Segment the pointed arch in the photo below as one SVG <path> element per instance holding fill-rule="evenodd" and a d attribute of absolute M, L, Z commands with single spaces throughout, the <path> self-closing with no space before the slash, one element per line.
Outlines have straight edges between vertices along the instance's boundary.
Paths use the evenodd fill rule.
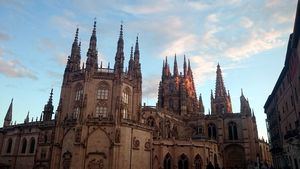
<path fill-rule="evenodd" d="M 109 89 L 110 87 L 108 83 L 103 81 L 99 83 L 98 86 L 97 90 L 96 95 L 97 100 L 107 100 L 109 96 Z"/>
<path fill-rule="evenodd" d="M 188 161 L 188 157 L 184 154 L 181 154 L 178 161 L 178 169 L 188 169 L 189 167 Z"/>
<path fill-rule="evenodd" d="M 216 125 L 214 123 L 210 123 L 208 126 L 208 138 L 213 139 L 217 139 L 217 136 L 216 138 L 217 134 Z"/>
<path fill-rule="evenodd" d="M 78 101 L 83 99 L 83 85 L 81 83 L 77 83 L 75 86 L 75 101 Z"/>
<path fill-rule="evenodd" d="M 11 153 L 12 149 L 12 146 L 13 142 L 12 138 L 9 138 L 7 141 L 6 153 L 9 153 L 7 154 Z"/>
<path fill-rule="evenodd" d="M 30 144 L 29 153 L 32 153 L 30 154 L 34 153 L 35 149 L 35 139 L 33 136 L 30 140 Z"/>
<path fill-rule="evenodd" d="M 235 122 L 232 121 L 228 123 L 228 130 L 229 140 L 238 140 L 237 125 Z"/>
<path fill-rule="evenodd" d="M 22 144 L 21 153 L 24 154 L 26 153 L 27 143 L 27 139 L 25 138 L 22 139 Z"/>
<path fill-rule="evenodd" d="M 167 153 L 165 156 L 164 161 L 164 169 L 172 169 L 172 158 L 170 154 L 171 153 Z"/>
<path fill-rule="evenodd" d="M 203 165 L 202 160 L 202 159 L 200 155 L 198 153 L 195 157 L 194 162 L 195 169 L 202 169 L 202 163 Z"/>

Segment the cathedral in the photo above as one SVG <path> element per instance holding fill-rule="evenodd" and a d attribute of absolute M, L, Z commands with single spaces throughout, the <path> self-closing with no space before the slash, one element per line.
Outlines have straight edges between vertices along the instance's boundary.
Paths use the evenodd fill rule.
<path fill-rule="evenodd" d="M 257 165 L 260 160 L 259 142 L 255 117 L 246 98 L 242 92 L 240 98 L 240 113 L 232 112 L 231 97 L 224 84 L 220 65 L 216 65 L 216 81 L 215 92 L 211 91 L 211 112 L 205 115 L 201 94 L 197 97 L 192 69 L 189 61 L 184 55 L 183 72 L 178 72 L 179 67 L 175 55 L 172 72 L 167 57 L 163 62 L 161 79 L 159 83 L 157 104 L 154 106 L 142 105 L 142 72 L 138 36 L 136 39 L 135 46 L 131 48 L 131 53 L 127 68 L 124 65 L 124 49 L 123 28 L 121 24 L 117 47 L 114 66 L 103 67 L 98 61 L 96 23 L 95 21 L 89 43 L 86 62 L 81 64 L 81 44 L 78 39 L 79 30 L 77 28 L 75 36 L 64 72 L 59 103 L 55 112 L 52 100 L 53 94 L 52 90 L 49 99 L 45 105 L 40 118 L 34 121 L 26 117 L 23 124 L 12 124 L 13 110 L 13 99 L 11 102 L 4 120 L 3 126 L 0 130 L 0 168 L 15 169 L 204 169 L 210 163 L 216 168 L 244 168 Z"/>

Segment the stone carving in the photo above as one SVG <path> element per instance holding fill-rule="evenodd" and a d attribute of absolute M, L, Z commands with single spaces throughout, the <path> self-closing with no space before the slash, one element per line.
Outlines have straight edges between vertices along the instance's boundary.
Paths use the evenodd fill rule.
<path fill-rule="evenodd" d="M 149 138 L 145 143 L 144 147 L 145 149 L 145 151 L 150 151 L 151 149 L 151 143 Z"/>
<path fill-rule="evenodd" d="M 75 135 L 75 142 L 79 143 L 81 140 L 81 134 L 82 130 L 81 127 L 77 127 L 79 128 L 76 128 Z"/>
<path fill-rule="evenodd" d="M 135 137 L 133 139 L 133 144 L 132 142 L 133 146 L 133 147 L 131 148 L 136 149 L 138 150 L 140 145 L 140 141 Z"/>
<path fill-rule="evenodd" d="M 94 159 L 90 161 L 88 165 L 88 169 L 104 169 L 103 159 L 98 160 Z"/>
<path fill-rule="evenodd" d="M 63 155 L 63 169 L 70 169 L 70 166 L 72 157 L 72 153 L 68 151 L 66 151 Z"/>

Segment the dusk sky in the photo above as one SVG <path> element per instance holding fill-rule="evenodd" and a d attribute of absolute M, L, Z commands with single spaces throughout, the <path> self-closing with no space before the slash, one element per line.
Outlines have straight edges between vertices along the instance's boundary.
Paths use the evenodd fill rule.
<path fill-rule="evenodd" d="M 267 137 L 265 121 L 266 118 L 263 107 L 268 96 L 272 91 L 284 63 L 288 38 L 293 29 L 297 0 L 192 0 L 161 0 L 157 1 L 145 0 L 122 1 L 112 0 L 103 1 L 93 0 L 73 0 L 61 1 L 57 0 L 41 1 L 28 0 L 24 1 L 10 0 L 0 0 L 0 125 L 3 126 L 3 120 L 11 100 L 14 97 L 13 114 L 13 122 L 22 123 L 28 111 L 30 112 L 30 119 L 39 117 L 49 97 L 50 89 L 54 88 L 54 105 L 56 110 L 60 94 L 60 89 L 64 70 L 67 58 L 70 53 L 75 32 L 77 27 L 79 28 L 79 36 L 82 43 L 82 61 L 85 62 L 89 39 L 92 32 L 94 17 L 97 21 L 98 59 L 105 67 L 109 61 L 113 67 L 121 20 L 123 22 L 125 46 L 125 62 L 127 67 L 131 47 L 135 42 L 136 35 L 139 35 L 143 81 L 143 101 L 148 105 L 155 105 L 157 100 L 158 87 L 163 59 L 167 56 L 172 69 L 175 52 L 182 72 L 183 55 L 190 59 L 196 87 L 197 95 L 202 94 L 206 115 L 210 106 L 210 91 L 215 88 L 215 75 L 217 63 L 221 65 L 226 89 L 230 91 L 234 112 L 240 112 L 241 87 L 256 115 L 259 136 Z"/>

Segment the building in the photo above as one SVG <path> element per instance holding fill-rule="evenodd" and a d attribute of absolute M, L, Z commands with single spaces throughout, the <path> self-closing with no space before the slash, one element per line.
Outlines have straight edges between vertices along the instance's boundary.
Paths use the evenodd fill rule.
<path fill-rule="evenodd" d="M 264 106 L 267 117 L 267 125 L 271 149 L 270 149 L 273 157 L 273 161 L 276 168 L 283 168 L 288 166 L 295 169 L 298 169 L 300 164 L 300 130 L 299 126 L 300 114 L 300 104 L 299 100 L 300 82 L 300 67 L 299 63 L 300 49 L 299 43 L 300 27 L 300 5 L 298 1 L 297 10 L 293 33 L 290 35 L 287 50 L 284 66 L 277 81 L 273 90 L 271 94 L 268 98 Z"/>
<path fill-rule="evenodd" d="M 273 162 L 272 164 L 272 156 L 270 151 L 270 147 L 268 142 L 262 138 L 263 139 L 259 139 L 259 160 L 261 164 L 259 165 L 264 165 L 269 167 L 272 166 Z"/>
<path fill-rule="evenodd" d="M 163 64 L 161 80 L 158 87 L 158 101 L 156 106 L 141 105 L 142 91 L 142 73 L 138 38 L 136 38 L 135 48 L 131 48 L 128 68 L 124 71 L 124 53 L 123 26 L 121 25 L 115 58 L 114 68 L 104 67 L 98 63 L 97 51 L 96 22 L 95 22 L 90 40 L 86 63 L 81 67 L 81 45 L 78 41 L 78 30 L 77 28 L 71 52 L 64 73 L 59 104 L 53 118 L 52 91 L 39 120 L 30 122 L 28 114 L 23 124 L 12 124 L 13 108 L 13 100 L 10 105 L 4 120 L 4 126 L 0 130 L 0 164 L 8 168 L 61 169 L 73 169 L 77 168 L 98 169 L 108 168 L 113 169 L 184 169 L 193 168 L 198 169 L 205 168 L 210 161 L 215 167 L 236 168 L 244 168 L 256 165 L 259 158 L 259 143 L 255 116 L 251 109 L 248 101 L 242 92 L 240 97 L 241 105 L 241 110 L 238 114 L 232 112 L 231 100 L 230 95 L 224 84 L 220 65 L 217 64 L 215 93 L 211 92 L 211 110 L 210 114 L 205 114 L 201 96 L 197 97 L 192 69 L 189 61 L 184 60 L 183 67 L 183 73 L 179 73 L 176 55 L 174 61 L 173 73 L 171 73 L 167 57 Z"/>

